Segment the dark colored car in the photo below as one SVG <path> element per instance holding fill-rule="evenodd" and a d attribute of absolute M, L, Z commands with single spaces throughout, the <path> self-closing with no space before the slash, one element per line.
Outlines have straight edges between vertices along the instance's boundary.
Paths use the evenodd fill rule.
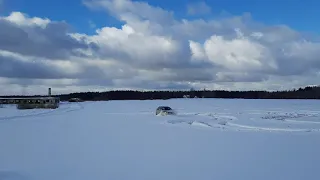
<path fill-rule="evenodd" d="M 174 111 L 171 107 L 167 106 L 159 106 L 156 110 L 156 115 L 161 114 L 166 115 L 171 114 L 171 115 L 176 113 Z"/>

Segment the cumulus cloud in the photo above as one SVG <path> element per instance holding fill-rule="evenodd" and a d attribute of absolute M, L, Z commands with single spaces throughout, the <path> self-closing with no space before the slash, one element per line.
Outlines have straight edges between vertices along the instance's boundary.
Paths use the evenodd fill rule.
<path fill-rule="evenodd" d="M 68 33 L 69 24 L 62 22 L 53 22 L 46 18 L 42 19 L 37 17 L 30 18 L 26 15 L 22 13 L 18 12 L 12 12 L 9 16 L 5 17 L 0 17 L 0 26 L 2 30 L 0 32 L 0 49 L 28 56 L 34 56 L 48 58 L 65 58 L 74 55 L 78 55 L 77 49 L 85 49 L 90 47 L 90 44 L 86 44 L 71 37 Z"/>
<path fill-rule="evenodd" d="M 7 16 L 0 17 L 0 82 L 1 94 L 12 93 L 18 93 L 22 90 L 11 91 L 6 88 L 28 87 L 29 93 L 46 93 L 46 87 L 51 86 L 58 93 L 77 91 L 118 89 L 181 89 L 200 88 L 240 90 L 249 89 L 261 89 L 272 90 L 290 88 L 312 84 L 319 84 L 320 68 L 319 54 L 320 45 L 314 36 L 310 37 L 285 25 L 265 25 L 254 20 L 248 12 L 240 16 L 228 17 L 209 20 L 198 19 L 192 20 L 175 18 L 174 12 L 168 11 L 160 7 L 151 6 L 147 2 L 124 0 L 84 0 L 84 4 L 93 11 L 103 10 L 124 24 L 120 27 L 104 27 L 97 29 L 95 34 L 90 35 L 79 32 L 71 32 L 67 22 L 59 22 L 43 17 L 30 17 L 25 13 L 13 12 Z M 188 5 L 194 9 L 191 14 L 208 5 L 201 3 Z"/>

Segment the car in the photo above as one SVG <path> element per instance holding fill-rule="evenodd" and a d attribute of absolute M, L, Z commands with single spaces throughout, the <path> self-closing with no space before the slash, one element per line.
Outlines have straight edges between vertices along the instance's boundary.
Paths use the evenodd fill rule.
<path fill-rule="evenodd" d="M 156 110 L 156 115 L 173 115 L 177 114 L 175 112 L 171 107 L 167 106 L 159 106 Z"/>

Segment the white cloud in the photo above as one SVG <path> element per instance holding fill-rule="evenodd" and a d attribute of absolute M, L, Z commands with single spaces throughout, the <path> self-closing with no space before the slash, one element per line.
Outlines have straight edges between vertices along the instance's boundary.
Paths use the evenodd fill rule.
<path fill-rule="evenodd" d="M 38 26 L 42 28 L 45 28 L 50 22 L 50 20 L 46 18 L 44 19 L 37 17 L 29 18 L 27 15 L 20 12 L 12 12 L 9 16 L 5 17 L 2 17 L 0 18 L 11 22 L 16 24 L 20 26 Z"/>
<path fill-rule="evenodd" d="M 90 35 L 69 31 L 69 25 L 64 22 L 56 22 L 47 18 L 31 17 L 21 12 L 13 12 L 8 16 L 0 18 L 0 52 L 0 94 L 19 93 L 26 86 L 29 93 L 46 93 L 46 87 L 50 86 L 54 88 L 55 92 L 82 91 L 102 89 L 103 90 L 116 88 L 157 89 L 189 89 L 193 87 L 197 88 L 234 89 L 284 89 L 313 84 L 319 84 L 318 78 L 320 70 L 320 62 L 318 58 L 320 54 L 320 43 L 284 25 L 268 26 L 256 21 L 248 14 L 205 21 L 201 19 L 191 20 L 175 18 L 174 13 L 161 8 L 152 6 L 145 2 L 125 0 L 87 0 L 83 2 L 88 8 L 104 10 L 123 23 L 121 28 L 107 26 L 97 29 L 95 35 Z M 12 92 L 7 88 L 15 88 Z"/>
<path fill-rule="evenodd" d="M 235 71 L 264 71 L 270 69 L 277 69 L 277 65 L 268 49 L 264 46 L 256 42 L 254 42 L 240 36 L 237 39 L 227 40 L 220 36 L 211 36 L 211 38 L 207 40 L 204 44 L 204 50 L 207 56 L 208 60 L 214 64 L 218 65 L 228 70 Z"/>

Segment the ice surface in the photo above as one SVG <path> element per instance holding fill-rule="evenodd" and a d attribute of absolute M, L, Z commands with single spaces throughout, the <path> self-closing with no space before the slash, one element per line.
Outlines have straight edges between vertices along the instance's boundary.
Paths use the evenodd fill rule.
<path fill-rule="evenodd" d="M 13 106 L 0 107 L 0 180 L 103 180 L 107 179 L 118 180 L 150 180 L 210 180 L 214 179 L 225 180 L 240 180 L 257 179 L 261 180 L 280 179 L 300 180 L 320 178 L 320 143 L 319 139 L 320 133 L 320 101 L 310 100 L 242 100 L 220 99 L 171 99 L 173 100 L 135 101 L 119 101 L 68 103 L 63 103 L 59 109 L 51 110 L 18 110 Z M 155 116 L 155 109 L 161 105 L 166 105 L 175 109 L 179 115 L 173 116 Z"/>

